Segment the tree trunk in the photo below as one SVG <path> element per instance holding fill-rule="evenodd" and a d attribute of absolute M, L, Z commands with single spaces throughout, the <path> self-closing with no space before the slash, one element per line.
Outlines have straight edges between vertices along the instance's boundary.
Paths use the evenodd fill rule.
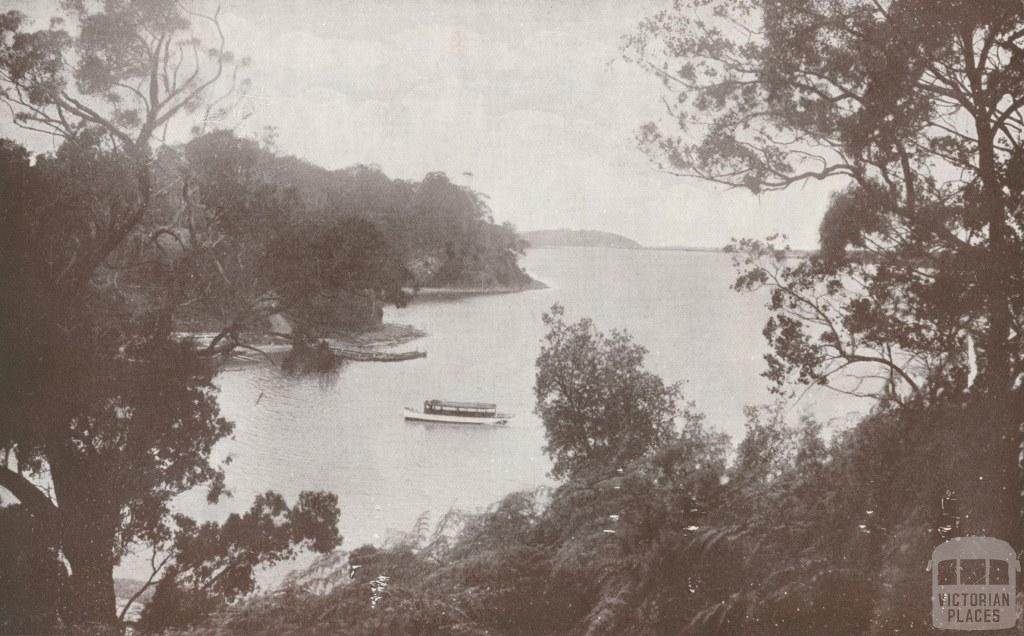
<path fill-rule="evenodd" d="M 960 433 L 951 442 L 969 451 L 963 454 L 960 465 L 954 469 L 953 488 L 959 494 L 960 536 L 988 536 L 1006 541 L 1019 553 L 1024 545 L 1021 520 L 1021 481 L 1018 459 L 1021 437 L 1016 420 L 1005 408 L 1009 401 L 986 396 L 973 408 L 965 410 Z M 985 631 L 994 636 L 1008 636 L 1020 633 L 1014 628 L 1006 630 Z"/>
<path fill-rule="evenodd" d="M 73 625 L 104 625 L 113 627 L 118 624 L 113 580 L 114 554 L 114 543 L 119 521 L 119 513 L 110 488 L 101 477 L 103 470 L 89 470 L 88 462 L 69 453 L 50 453 L 50 465 L 59 512 L 59 526 L 61 548 L 71 568 L 68 591 L 63 612 L 67 622 Z"/>
<path fill-rule="evenodd" d="M 987 302 L 986 312 L 989 320 L 986 347 L 985 387 L 992 398 L 1000 401 L 1009 398 L 1011 383 L 1009 340 L 1011 317 L 1009 299 L 1012 291 L 1014 262 L 1008 250 L 1006 208 L 1001 185 L 995 162 L 993 135 L 986 113 L 981 113 L 976 120 L 978 139 L 979 173 L 982 185 L 982 206 L 988 229 L 988 244 L 980 275 Z"/>
<path fill-rule="evenodd" d="M 1007 210 L 996 166 L 992 129 L 983 110 L 976 119 L 978 138 L 979 174 L 982 184 L 982 203 L 989 233 L 986 258 L 980 274 L 987 298 L 988 329 L 985 355 L 986 359 L 983 388 L 985 392 L 973 428 L 969 434 L 978 438 L 977 442 L 964 440 L 970 447 L 978 451 L 971 464 L 965 464 L 966 478 L 964 498 L 973 512 L 964 522 L 969 534 L 982 534 L 1006 540 L 1018 550 L 1023 547 L 1021 532 L 1021 476 L 1019 456 L 1021 446 L 1020 417 L 1013 405 L 1017 398 L 1011 390 L 1012 375 L 1009 338 L 1011 319 L 1010 303 L 1013 263 L 1007 244 Z"/>
<path fill-rule="evenodd" d="M 962 534 L 989 536 L 1005 540 L 1018 549 L 1022 548 L 1021 533 L 1021 484 L 1018 458 L 1021 436 L 1014 418 L 1002 408 L 1006 402 L 985 398 L 976 407 L 966 411 L 964 416 L 970 420 L 964 422 L 958 439 L 951 440 L 964 450 L 960 466 L 956 468 L 954 489 L 959 494 Z"/>
<path fill-rule="evenodd" d="M 63 543 L 63 551 L 71 566 L 66 607 L 66 620 L 73 625 L 103 625 L 114 626 L 118 625 L 113 577 L 112 541 L 99 533 L 65 528 Z"/>

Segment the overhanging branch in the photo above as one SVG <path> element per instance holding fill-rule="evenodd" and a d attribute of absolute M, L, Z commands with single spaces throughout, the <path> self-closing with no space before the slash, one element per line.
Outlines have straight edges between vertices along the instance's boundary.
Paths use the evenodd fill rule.
<path fill-rule="evenodd" d="M 47 495 L 34 484 L 22 475 L 5 466 L 0 465 L 0 486 L 6 489 L 24 505 L 32 511 L 47 520 L 53 520 L 59 511 L 56 506 Z"/>

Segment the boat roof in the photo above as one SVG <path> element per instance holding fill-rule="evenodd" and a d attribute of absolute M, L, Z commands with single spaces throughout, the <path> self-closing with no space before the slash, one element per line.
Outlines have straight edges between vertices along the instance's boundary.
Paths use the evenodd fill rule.
<path fill-rule="evenodd" d="M 433 399 L 427 401 L 428 404 L 454 407 L 482 409 L 483 410 L 496 408 L 496 404 L 489 403 L 467 402 L 459 402 Z"/>

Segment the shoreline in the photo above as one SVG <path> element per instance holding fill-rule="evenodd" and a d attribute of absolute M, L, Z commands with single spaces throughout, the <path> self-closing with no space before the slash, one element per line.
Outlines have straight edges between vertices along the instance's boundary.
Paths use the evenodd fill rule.
<path fill-rule="evenodd" d="M 426 352 L 417 350 L 407 351 L 390 351 L 393 347 L 397 347 L 430 334 L 410 324 L 385 322 L 381 325 L 336 334 L 323 338 L 334 352 L 349 361 L 400 361 L 426 357 Z M 443 302 L 474 296 L 509 294 L 548 289 L 549 285 L 532 278 L 529 284 L 519 287 L 480 287 L 476 288 L 438 287 L 421 288 L 415 292 L 411 302 Z M 271 335 L 250 343 L 248 350 L 236 350 L 231 355 L 228 364 L 239 365 L 263 363 L 279 364 L 292 348 L 291 342 L 282 337 Z M 191 338 L 202 345 L 216 337 L 216 332 L 202 331 L 188 332 L 182 331 L 175 334 L 181 338 Z"/>
<path fill-rule="evenodd" d="M 412 325 L 400 323 L 385 323 L 376 328 L 369 328 L 348 333 L 332 335 L 323 339 L 337 353 L 349 361 L 396 361 L 426 356 L 425 352 L 419 351 L 399 352 L 387 351 L 391 348 L 399 346 L 428 335 L 428 333 Z M 228 365 L 240 365 L 268 363 L 279 365 L 281 361 L 292 349 L 292 344 L 283 338 L 272 337 L 249 345 L 249 349 L 237 349 L 229 356 Z M 216 334 L 208 333 L 199 333 L 179 334 L 191 338 L 201 343 L 210 339 Z"/>
<path fill-rule="evenodd" d="M 718 254 L 731 254 L 736 253 L 727 247 L 718 248 L 712 247 L 677 246 L 673 245 L 661 246 L 649 246 L 643 245 L 636 247 L 605 245 L 544 245 L 540 246 L 529 246 L 529 250 L 548 250 L 571 249 L 635 251 L 655 251 Z M 806 258 L 818 252 L 814 249 L 792 249 L 786 251 L 785 258 Z"/>
<path fill-rule="evenodd" d="M 550 287 L 541 281 L 534 279 L 530 284 L 516 287 L 423 287 L 414 292 L 413 302 L 420 299 L 426 300 L 437 299 L 450 299 L 471 296 L 509 294 L 546 289 Z"/>

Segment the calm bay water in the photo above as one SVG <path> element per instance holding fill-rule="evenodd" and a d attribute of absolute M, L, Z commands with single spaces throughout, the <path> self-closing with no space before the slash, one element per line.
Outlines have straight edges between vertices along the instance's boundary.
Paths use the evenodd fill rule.
<path fill-rule="evenodd" d="M 766 346 L 760 333 L 766 316 L 763 296 L 737 294 L 728 288 L 734 274 L 727 254 L 700 252 L 569 248 L 532 250 L 522 261 L 528 272 L 551 286 L 544 290 L 420 303 L 386 311 L 386 321 L 415 325 L 430 335 L 401 347 L 427 350 L 427 358 L 399 363 L 351 363 L 332 381 L 290 377 L 268 366 L 235 367 L 220 374 L 222 414 L 236 422 L 236 435 L 217 449 L 231 458 L 226 484 L 235 496 L 211 508 L 198 492 L 181 498 L 178 508 L 200 519 L 222 519 L 228 511 L 246 508 L 257 493 L 273 488 L 292 501 L 302 489 L 323 489 L 338 493 L 342 512 L 341 526 L 346 548 L 386 540 L 390 532 L 410 530 L 419 516 L 428 512 L 433 523 L 450 508 L 475 509 L 489 505 L 508 493 L 549 483 L 541 423 L 533 413 L 534 362 L 544 333 L 540 315 L 554 303 L 564 304 L 569 318 L 592 317 L 600 329 L 626 328 L 649 349 L 648 366 L 668 381 L 685 381 L 684 392 L 708 417 L 708 422 L 738 439 L 743 430 L 743 405 L 770 401 L 762 373 Z M 429 398 L 493 402 L 517 416 L 508 427 L 477 427 L 405 423 L 401 413 L 403 405 L 417 406 Z M 811 410 L 826 421 L 867 409 L 866 403 L 828 393 L 810 393 L 794 411 Z"/>

